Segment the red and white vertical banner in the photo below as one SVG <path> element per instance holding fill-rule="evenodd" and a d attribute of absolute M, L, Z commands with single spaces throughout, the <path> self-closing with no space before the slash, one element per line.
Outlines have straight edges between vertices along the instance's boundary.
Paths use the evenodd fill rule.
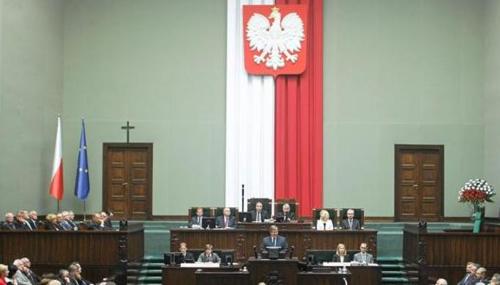
<path fill-rule="evenodd" d="M 50 195 L 57 200 L 62 200 L 64 191 L 63 174 L 63 170 L 62 147 L 62 136 L 61 123 L 61 119 L 62 118 L 58 117 L 57 122 L 57 129 L 55 146 L 52 173 L 49 192 Z"/>
<path fill-rule="evenodd" d="M 273 78 L 269 76 L 257 76 L 248 74 L 244 67 L 243 26 L 243 4 L 273 4 L 275 0 L 227 0 L 227 40 L 226 125 L 226 188 L 225 202 L 226 206 L 241 207 L 241 185 L 245 184 L 245 199 L 259 197 L 274 198 L 274 137 L 275 91 Z"/>
<path fill-rule="evenodd" d="M 307 64 L 304 72 L 299 75 L 291 75 L 279 76 L 276 81 L 275 154 L 275 181 L 276 185 L 275 194 L 276 199 L 287 198 L 296 198 L 300 203 L 299 216 L 311 216 L 313 208 L 323 207 L 323 0 L 276 0 L 277 5 L 291 5 L 302 4 L 308 7 L 308 23 L 306 30 L 307 53 L 303 55 L 307 58 Z"/>

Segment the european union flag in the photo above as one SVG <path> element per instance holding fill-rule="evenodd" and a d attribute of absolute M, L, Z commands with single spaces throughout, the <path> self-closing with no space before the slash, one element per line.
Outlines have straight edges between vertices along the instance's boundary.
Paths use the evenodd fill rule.
<path fill-rule="evenodd" d="M 76 179 L 75 188 L 75 195 L 78 199 L 83 200 L 87 198 L 90 191 L 89 174 L 88 168 L 87 149 L 85 130 L 84 120 L 82 118 L 82 126 L 78 159 Z"/>

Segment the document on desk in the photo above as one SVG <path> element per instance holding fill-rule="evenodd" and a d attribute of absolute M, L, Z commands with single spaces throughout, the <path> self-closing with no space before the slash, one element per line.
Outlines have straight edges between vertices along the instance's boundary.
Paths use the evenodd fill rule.
<path fill-rule="evenodd" d="M 216 263 L 208 262 L 205 263 L 201 262 L 197 262 L 195 263 L 181 263 L 180 266 L 182 268 L 218 268 L 220 267 L 220 263 Z"/>

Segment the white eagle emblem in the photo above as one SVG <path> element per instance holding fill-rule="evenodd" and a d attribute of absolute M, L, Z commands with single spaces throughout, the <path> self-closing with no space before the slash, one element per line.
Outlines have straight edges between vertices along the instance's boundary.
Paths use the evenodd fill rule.
<path fill-rule="evenodd" d="M 288 14 L 281 21 L 281 14 L 278 7 L 273 7 L 268 19 L 275 19 L 272 23 L 263 15 L 255 12 L 250 18 L 247 24 L 246 35 L 250 47 L 252 51 L 257 50 L 261 54 L 253 56 L 254 62 L 258 64 L 265 62 L 266 67 L 276 70 L 285 66 L 285 60 L 294 63 L 298 60 L 298 53 L 301 48 L 301 43 L 304 39 L 304 23 L 297 13 L 293 12 Z M 282 55 L 283 54 L 287 57 L 284 59 Z"/>

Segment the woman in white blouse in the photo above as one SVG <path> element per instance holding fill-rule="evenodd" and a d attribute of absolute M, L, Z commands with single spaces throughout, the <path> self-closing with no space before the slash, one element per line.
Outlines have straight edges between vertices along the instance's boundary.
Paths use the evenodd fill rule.
<path fill-rule="evenodd" d="M 316 228 L 318 230 L 332 230 L 334 229 L 333 224 L 331 218 L 330 220 L 329 212 L 323 209 L 323 210 L 320 211 L 320 217 L 317 221 Z"/>

